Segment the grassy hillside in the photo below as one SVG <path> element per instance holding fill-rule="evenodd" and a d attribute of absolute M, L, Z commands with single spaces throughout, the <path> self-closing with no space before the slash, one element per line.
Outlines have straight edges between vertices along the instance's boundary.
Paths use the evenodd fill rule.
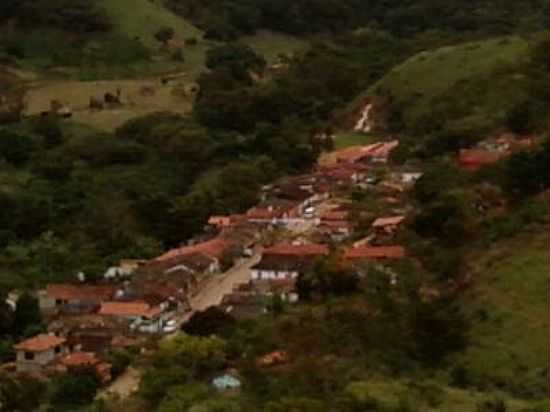
<path fill-rule="evenodd" d="M 470 309 L 476 320 L 472 335 L 472 344 L 463 357 L 464 365 L 471 380 L 476 384 L 482 386 L 490 380 L 497 383 L 502 387 L 523 396 L 548 396 L 550 389 L 546 376 L 547 368 L 550 363 L 550 336 L 547 329 L 550 325 L 550 305 L 548 298 L 550 291 L 550 256 L 548 252 L 548 242 L 550 238 L 547 231 L 537 230 L 534 235 L 531 231 L 483 251 L 483 255 L 473 259 L 475 286 L 470 298 Z"/>
<path fill-rule="evenodd" d="M 256 52 L 263 55 L 269 63 L 276 62 L 279 55 L 284 54 L 288 54 L 299 53 L 306 50 L 310 43 L 305 39 L 280 33 L 269 31 L 258 31 L 255 35 L 243 37 L 240 41 L 252 47 Z"/>
<path fill-rule="evenodd" d="M 515 103 L 521 96 L 518 92 L 521 85 L 521 77 L 516 76 L 515 69 L 525 56 L 529 45 L 527 41 L 518 37 L 506 37 L 442 48 L 432 51 L 423 51 L 396 67 L 368 90 L 368 95 L 392 96 L 402 109 L 404 122 L 406 127 L 418 126 L 422 119 L 437 111 L 445 111 L 446 117 L 452 120 L 466 120 L 474 124 L 483 125 L 502 120 L 506 109 Z"/>
<path fill-rule="evenodd" d="M 143 43 L 152 48 L 158 47 L 158 43 L 153 36 L 160 28 L 166 27 L 170 27 L 174 29 L 176 38 L 180 40 L 191 37 L 201 37 L 201 31 L 182 18 L 174 14 L 164 7 L 161 1 L 141 0 L 98 0 L 98 2 L 107 12 L 113 24 L 114 30 L 130 37 L 139 37 Z"/>

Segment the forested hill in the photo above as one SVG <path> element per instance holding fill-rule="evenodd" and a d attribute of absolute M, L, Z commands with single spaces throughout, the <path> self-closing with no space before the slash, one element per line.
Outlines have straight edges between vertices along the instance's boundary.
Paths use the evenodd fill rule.
<path fill-rule="evenodd" d="M 512 0 L 400 0 L 278 0 L 168 0 L 168 4 L 177 12 L 191 19 L 211 36 L 217 38 L 233 38 L 244 33 L 250 33 L 262 28 L 266 28 L 296 34 L 343 31 L 367 25 L 376 26 L 400 36 L 408 36 L 429 30 L 452 31 L 462 32 L 479 31 L 496 34 L 508 33 L 517 29 L 526 30 L 536 30 L 544 27 L 550 20 L 550 4 L 543 0 L 516 1 Z"/>

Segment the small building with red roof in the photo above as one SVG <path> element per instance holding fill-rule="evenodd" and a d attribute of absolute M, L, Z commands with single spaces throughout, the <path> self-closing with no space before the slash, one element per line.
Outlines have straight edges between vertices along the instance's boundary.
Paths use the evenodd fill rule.
<path fill-rule="evenodd" d="M 70 305 L 98 305 L 102 302 L 112 300 L 116 292 L 116 286 L 99 286 L 87 285 L 65 284 L 48 284 L 44 290 L 39 291 L 38 295 L 39 299 L 39 304 L 42 311 L 47 312 L 56 309 L 60 309 L 65 306 Z"/>
<path fill-rule="evenodd" d="M 285 243 L 281 243 L 265 250 L 260 262 L 252 267 L 250 272 L 252 281 L 281 280 L 298 278 L 299 274 L 307 270 L 317 258 L 329 255 L 330 251 L 326 245 L 318 244 L 304 244 L 296 245 Z"/>
<path fill-rule="evenodd" d="M 393 216 L 387 217 L 377 218 L 372 224 L 372 228 L 378 232 L 381 232 L 387 234 L 391 234 L 395 233 L 398 228 L 405 220 L 405 216 Z"/>
<path fill-rule="evenodd" d="M 111 364 L 103 361 L 94 353 L 90 352 L 74 352 L 61 358 L 58 364 L 58 371 L 65 372 L 71 372 L 71 370 L 82 368 L 92 368 L 100 379 L 102 383 L 106 383 L 110 381 L 112 377 L 111 374 Z"/>
<path fill-rule="evenodd" d="M 399 246 L 372 246 L 367 245 L 363 246 L 349 248 L 344 251 L 344 259 L 348 261 L 369 260 L 373 260 L 377 261 L 382 260 L 394 260 L 403 259 L 406 255 L 405 247 Z"/>
<path fill-rule="evenodd" d="M 101 316 L 109 317 L 123 324 L 129 324 L 130 329 L 140 332 L 149 333 L 159 333 L 162 329 L 162 318 L 163 308 L 160 306 L 154 306 L 142 301 L 134 301 L 130 302 L 107 302 L 102 304 L 98 314 Z"/>
<path fill-rule="evenodd" d="M 41 369 L 52 362 L 57 358 L 67 353 L 66 339 L 58 337 L 54 335 L 46 334 L 41 334 L 13 345 L 16 352 L 16 366 L 18 372 L 33 372 Z"/>

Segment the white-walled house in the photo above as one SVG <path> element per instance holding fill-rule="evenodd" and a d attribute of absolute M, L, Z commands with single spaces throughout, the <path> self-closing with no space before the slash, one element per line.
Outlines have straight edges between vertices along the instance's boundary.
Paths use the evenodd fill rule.
<path fill-rule="evenodd" d="M 308 269 L 315 259 L 329 254 L 329 250 L 326 245 L 308 244 L 297 245 L 287 244 L 279 244 L 264 251 L 261 261 L 250 269 L 251 281 L 272 280 L 279 280 L 296 279 L 303 272 Z"/>
<path fill-rule="evenodd" d="M 17 372 L 33 372 L 41 369 L 60 357 L 68 353 L 65 339 L 52 335 L 42 334 L 21 342 L 14 346 L 16 353 L 16 366 Z"/>
<path fill-rule="evenodd" d="M 162 331 L 163 324 L 162 313 L 164 308 L 161 306 L 152 306 L 145 302 L 137 301 L 131 302 L 107 302 L 102 304 L 98 313 L 99 315 L 113 318 L 117 321 L 128 324 L 131 329 L 141 332 L 148 333 L 158 333 Z"/>

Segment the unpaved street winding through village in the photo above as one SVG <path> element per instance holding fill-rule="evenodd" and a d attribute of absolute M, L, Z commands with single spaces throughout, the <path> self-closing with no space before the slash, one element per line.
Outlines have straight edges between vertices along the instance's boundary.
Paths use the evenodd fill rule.
<path fill-rule="evenodd" d="M 231 293 L 236 286 L 247 282 L 249 278 L 249 271 L 251 267 L 260 261 L 261 253 L 259 252 L 253 256 L 244 260 L 221 275 L 213 277 L 190 301 L 192 310 L 186 313 L 180 320 L 180 324 L 186 322 L 195 312 L 204 310 L 212 306 L 220 304 L 224 295 Z M 141 370 L 130 367 L 98 395 L 98 398 L 116 397 L 122 399 L 126 398 L 136 391 L 139 386 L 141 375 Z M 164 337 L 168 339 L 177 336 L 177 332 Z"/>

